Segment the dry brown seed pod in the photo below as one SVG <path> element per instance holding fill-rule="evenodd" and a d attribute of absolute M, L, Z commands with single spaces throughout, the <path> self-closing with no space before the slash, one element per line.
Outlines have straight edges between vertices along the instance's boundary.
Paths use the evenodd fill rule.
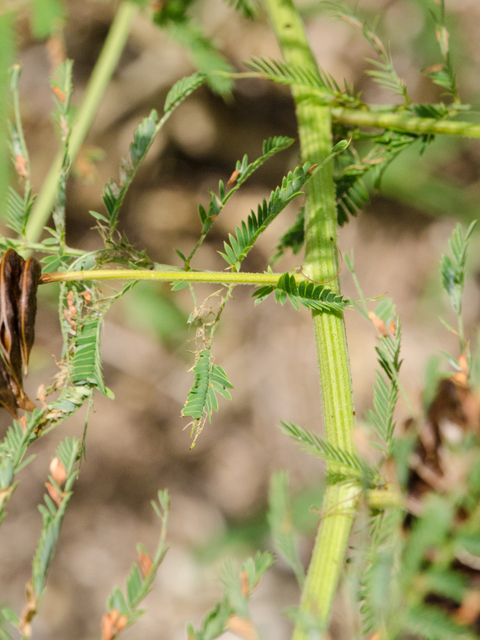
<path fill-rule="evenodd" d="M 18 388 L 22 389 L 22 360 L 20 344 L 20 338 L 18 332 L 18 302 L 19 292 L 18 285 L 24 264 L 24 259 L 12 249 L 7 249 L 0 263 L 0 348 L 9 373 L 14 380 Z"/>
<path fill-rule="evenodd" d="M 7 372 L 6 366 L 1 355 L 0 357 L 0 405 L 6 408 L 15 419 L 18 419 L 18 415 L 17 411 L 18 407 L 15 394 L 10 383 L 11 379 Z"/>
<path fill-rule="evenodd" d="M 23 362 L 24 374 L 26 375 L 28 371 L 28 363 L 30 354 L 35 338 L 35 321 L 37 309 L 36 295 L 41 273 L 41 266 L 35 258 L 28 258 L 26 262 L 24 263 L 19 285 L 20 292 L 18 306 L 18 326 L 20 338 L 20 343 L 21 355 Z"/>

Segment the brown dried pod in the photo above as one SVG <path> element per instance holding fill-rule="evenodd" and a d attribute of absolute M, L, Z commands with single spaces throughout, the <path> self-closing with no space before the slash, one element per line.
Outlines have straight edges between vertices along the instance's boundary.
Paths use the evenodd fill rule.
<path fill-rule="evenodd" d="M 18 415 L 17 411 L 18 407 L 15 394 L 10 383 L 11 379 L 7 372 L 6 366 L 1 355 L 0 357 L 0 405 L 6 408 L 15 419 L 18 419 Z"/>
<path fill-rule="evenodd" d="M 23 267 L 19 285 L 20 292 L 18 306 L 18 326 L 20 338 L 20 346 L 25 376 L 28 371 L 28 363 L 30 354 L 35 338 L 35 321 L 37 309 L 37 303 L 36 296 L 41 274 L 41 266 L 35 258 L 28 258 Z"/>
<path fill-rule="evenodd" d="M 37 407 L 24 392 L 22 380 L 22 363 L 26 373 L 28 361 L 34 338 L 34 324 L 36 312 L 36 294 L 41 272 L 40 266 L 36 260 L 31 258 L 26 261 L 12 249 L 7 249 L 0 263 L 0 402 L 16 419 L 18 407 L 27 411 L 32 411 Z"/>
<path fill-rule="evenodd" d="M 22 388 L 22 360 L 18 327 L 18 302 L 19 292 L 18 285 L 24 264 L 23 258 L 12 249 L 7 249 L 0 263 L 0 348 L 7 367 L 18 388 Z"/>

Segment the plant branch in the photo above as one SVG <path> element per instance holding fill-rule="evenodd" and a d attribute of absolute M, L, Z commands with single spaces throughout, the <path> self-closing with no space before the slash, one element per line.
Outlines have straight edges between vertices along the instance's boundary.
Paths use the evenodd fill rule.
<path fill-rule="evenodd" d="M 69 142 L 69 152 L 70 162 L 73 162 L 83 143 L 96 113 L 97 109 L 119 60 L 130 31 L 131 24 L 138 10 L 138 4 L 124 0 L 117 12 L 99 58 L 93 71 L 77 116 Z M 28 242 L 37 242 L 50 216 L 56 195 L 58 179 L 64 153 L 60 151 L 53 162 L 32 211 L 26 230 L 26 238 Z"/>
<path fill-rule="evenodd" d="M 108 269 L 96 270 L 71 271 L 42 274 L 40 284 L 56 282 L 95 280 L 112 280 L 116 279 L 131 280 L 149 280 L 171 282 L 185 282 L 255 285 L 267 285 L 276 286 L 279 279 L 283 274 L 273 273 L 242 273 L 226 272 L 176 271 L 165 270 L 161 271 L 150 270 Z M 303 276 L 295 273 L 295 279 L 298 284 L 304 280 Z"/>
<path fill-rule="evenodd" d="M 480 138 L 480 124 L 458 121 L 442 120 L 409 116 L 404 114 L 382 113 L 363 110 L 358 110 L 339 108 L 333 108 L 331 112 L 333 121 L 340 124 L 390 129 L 407 133 L 431 135 L 440 134 L 473 138 Z"/>
<path fill-rule="evenodd" d="M 325 513 L 317 537 L 302 595 L 301 610 L 293 636 L 294 640 L 308 640 L 307 618 L 315 618 L 323 630 L 327 628 L 333 601 L 344 560 L 349 536 L 355 513 L 359 487 L 352 483 L 335 483 L 327 486 L 324 502 Z M 327 442 L 348 452 L 354 452 L 353 438 L 354 412 L 350 371 L 343 314 L 312 313 L 313 317 L 323 405 L 323 419 Z M 337 238 L 337 217 L 332 163 L 325 163 L 308 184 L 306 190 L 306 246 L 303 272 L 316 282 L 329 281 L 332 290 L 339 292 Z M 293 85 L 292 90 L 296 105 L 302 160 L 321 165 L 332 152 L 330 110 L 317 91 Z M 317 72 L 318 68 L 307 41 L 302 22 L 291 0 L 266 0 L 266 6 L 286 63 Z M 330 472 L 337 468 L 333 462 L 327 467 Z"/>

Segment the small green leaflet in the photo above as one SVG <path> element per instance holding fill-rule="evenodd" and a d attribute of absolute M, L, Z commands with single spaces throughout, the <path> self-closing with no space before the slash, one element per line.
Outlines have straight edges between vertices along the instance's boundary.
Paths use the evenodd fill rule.
<path fill-rule="evenodd" d="M 303 281 L 297 286 L 295 276 L 285 273 L 280 277 L 276 286 L 268 286 L 262 287 L 253 293 L 252 297 L 256 297 L 255 305 L 261 303 L 273 292 L 275 292 L 275 300 L 283 305 L 289 300 L 297 311 L 302 306 L 314 310 L 328 313 L 337 312 L 341 312 L 351 304 L 349 300 L 340 295 L 323 285 L 316 285 L 311 282 Z"/>
<path fill-rule="evenodd" d="M 152 110 L 149 116 L 142 121 L 134 133 L 134 141 L 131 143 L 128 157 L 122 161 L 120 173 L 120 179 L 119 183 L 112 180 L 105 185 L 104 192 L 102 197 L 112 232 L 118 224 L 118 214 L 128 189 L 136 173 L 141 162 L 146 155 L 152 143 L 157 132 L 158 116 L 156 110 Z"/>
<path fill-rule="evenodd" d="M 105 387 L 101 369 L 100 340 L 100 335 L 103 319 L 102 317 L 89 317 L 84 320 L 82 325 L 77 330 L 77 334 L 75 342 L 75 352 L 73 358 L 72 374 L 71 379 L 74 384 L 84 384 L 86 383 L 99 389 L 104 396 L 112 397 L 112 392 Z"/>
<path fill-rule="evenodd" d="M 197 72 L 190 76 L 183 78 L 174 85 L 168 93 L 165 101 L 164 110 L 165 114 L 172 111 L 185 99 L 199 87 L 206 82 L 207 76 L 203 73 Z"/>
<path fill-rule="evenodd" d="M 301 189 L 311 176 L 311 165 L 307 162 L 303 166 L 298 167 L 283 178 L 281 187 L 277 187 L 271 194 L 268 203 L 264 199 L 263 204 L 258 205 L 257 214 L 252 211 L 246 222 L 242 220 L 241 227 L 236 227 L 236 237 L 229 233 L 230 244 L 224 243 L 225 253 L 219 252 L 230 266 L 237 270 L 259 236 L 276 217 L 290 202 L 301 194 Z"/>
<path fill-rule="evenodd" d="M 218 411 L 218 406 L 217 393 L 230 400 L 231 396 L 228 389 L 234 389 L 222 367 L 212 364 L 211 359 L 211 350 L 208 348 L 201 351 L 198 355 L 196 363 L 193 368 L 194 374 L 194 382 L 188 394 L 186 403 L 182 411 L 182 417 L 193 417 L 194 424 L 194 428 L 197 429 L 197 436 L 201 428 L 203 423 L 206 419 L 211 420 L 211 415 L 213 410 Z"/>

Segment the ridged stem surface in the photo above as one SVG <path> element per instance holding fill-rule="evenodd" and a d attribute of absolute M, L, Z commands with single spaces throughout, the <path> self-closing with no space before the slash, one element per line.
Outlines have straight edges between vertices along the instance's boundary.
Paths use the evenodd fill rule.
<path fill-rule="evenodd" d="M 295 627 L 294 640 L 308 640 L 308 626 L 318 624 L 324 632 L 328 625 L 333 601 L 344 562 L 348 540 L 356 509 L 357 486 L 340 482 L 327 484 L 320 524 L 302 595 L 299 618 Z M 313 320 L 320 378 L 325 436 L 332 445 L 350 452 L 354 450 L 352 435 L 355 418 L 344 319 L 342 314 L 328 314 L 313 312 Z M 303 272 L 315 282 L 329 282 L 329 287 L 339 292 L 338 271 L 337 226 L 335 191 L 332 162 L 328 162 L 307 184 L 306 215 L 306 245 Z M 320 165 L 332 151 L 330 111 L 326 99 L 294 86 L 292 90 L 295 102 L 301 148 L 302 162 L 308 161 Z M 286 63 L 302 68 L 316 70 L 317 66 L 309 47 L 302 23 L 291 0 L 266 0 L 267 9 Z M 328 465 L 327 474 L 336 471 L 335 465 Z"/>

